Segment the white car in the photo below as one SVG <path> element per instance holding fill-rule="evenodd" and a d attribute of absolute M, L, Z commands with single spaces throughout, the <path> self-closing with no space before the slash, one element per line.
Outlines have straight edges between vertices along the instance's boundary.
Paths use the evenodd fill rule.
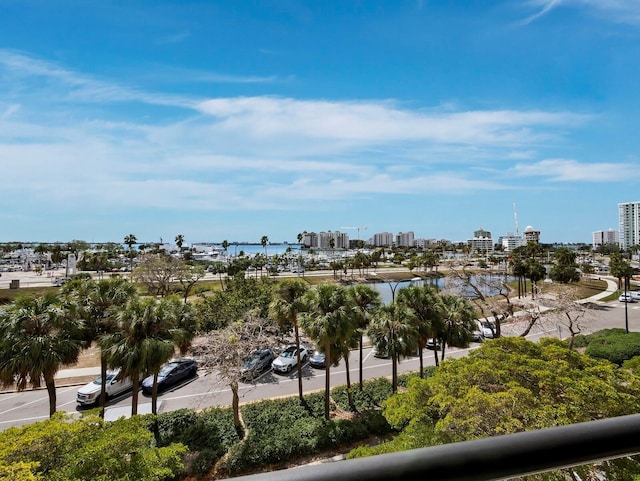
<path fill-rule="evenodd" d="M 619 302 L 626 302 L 631 303 L 635 302 L 635 300 L 631 293 L 623 293 L 618 297 Z"/>
<path fill-rule="evenodd" d="M 627 294 L 628 295 L 634 300 L 636 301 L 640 301 L 640 290 L 637 290 L 633 291 L 628 291 Z"/>
<path fill-rule="evenodd" d="M 496 328 L 495 322 L 486 320 L 482 320 L 481 322 L 480 320 L 480 329 L 482 333 L 483 338 L 488 339 L 493 339 Z"/>
<path fill-rule="evenodd" d="M 128 390 L 131 390 L 133 384 L 130 378 L 122 379 L 118 379 L 119 370 L 108 370 L 106 380 L 106 392 L 107 398 L 111 398 Z M 101 376 L 96 378 L 96 379 L 82 387 L 77 392 L 77 403 L 81 405 L 93 405 L 98 404 L 101 390 Z"/>
<path fill-rule="evenodd" d="M 287 373 L 293 370 L 297 365 L 297 349 L 295 345 L 291 345 L 284 349 L 280 354 L 272 363 L 272 367 L 275 372 Z M 302 346 L 300 348 L 300 358 L 302 363 L 306 362 L 308 357 L 308 350 Z"/>

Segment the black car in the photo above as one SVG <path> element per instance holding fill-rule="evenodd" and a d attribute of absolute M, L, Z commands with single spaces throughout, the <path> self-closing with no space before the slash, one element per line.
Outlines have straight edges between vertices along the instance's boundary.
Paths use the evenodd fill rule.
<path fill-rule="evenodd" d="M 270 349 L 259 349 L 252 352 L 251 356 L 244 360 L 241 370 L 241 378 L 244 380 L 252 380 L 256 378 L 265 371 L 271 368 L 272 361 L 275 359 L 275 353 Z"/>
<path fill-rule="evenodd" d="M 194 377 L 197 373 L 197 363 L 195 359 L 189 358 L 180 358 L 171 361 L 162 366 L 158 374 L 158 391 L 164 390 L 176 385 L 181 382 Z M 141 385 L 143 393 L 148 394 L 152 394 L 153 382 L 153 375 L 147 377 L 142 381 Z"/>

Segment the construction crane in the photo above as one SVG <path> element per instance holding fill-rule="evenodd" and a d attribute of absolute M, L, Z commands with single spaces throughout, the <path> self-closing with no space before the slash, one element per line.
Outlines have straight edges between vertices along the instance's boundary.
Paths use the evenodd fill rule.
<path fill-rule="evenodd" d="M 347 227 L 342 226 L 344 227 L 340 227 L 340 229 L 346 229 L 357 230 L 358 240 L 358 244 L 360 240 L 360 229 L 365 230 L 368 228 L 359 226 L 352 227 L 346 226 Z"/>

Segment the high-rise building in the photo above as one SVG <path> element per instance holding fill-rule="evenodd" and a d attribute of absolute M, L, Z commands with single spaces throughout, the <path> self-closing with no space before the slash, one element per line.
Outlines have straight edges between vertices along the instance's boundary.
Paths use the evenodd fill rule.
<path fill-rule="evenodd" d="M 524 239 L 524 243 L 527 244 L 530 242 L 537 243 L 535 244 L 539 243 L 540 231 L 534 230 L 532 226 L 527 226 L 524 231 L 523 235 Z"/>
<path fill-rule="evenodd" d="M 619 212 L 619 238 L 620 248 L 623 250 L 627 250 L 632 246 L 640 244 L 640 201 L 635 202 L 621 203 L 618 204 Z"/>
<path fill-rule="evenodd" d="M 401 247 L 414 247 L 414 234 L 413 230 L 408 232 L 399 232 L 396 237 L 396 246 Z"/>
<path fill-rule="evenodd" d="M 601 246 L 606 244 L 619 245 L 619 234 L 617 230 L 611 228 L 606 231 L 599 231 L 593 232 L 592 237 L 592 250 L 597 250 Z"/>
<path fill-rule="evenodd" d="M 389 247 L 393 246 L 394 240 L 394 235 L 390 232 L 380 232 L 382 233 L 377 233 L 370 239 L 370 244 L 376 247 Z"/>
<path fill-rule="evenodd" d="M 474 231 L 474 237 L 468 240 L 467 242 L 472 252 L 477 253 L 484 253 L 486 254 L 494 252 L 494 243 L 492 239 L 492 235 L 490 231 L 487 231 L 481 228 L 481 229 Z"/>

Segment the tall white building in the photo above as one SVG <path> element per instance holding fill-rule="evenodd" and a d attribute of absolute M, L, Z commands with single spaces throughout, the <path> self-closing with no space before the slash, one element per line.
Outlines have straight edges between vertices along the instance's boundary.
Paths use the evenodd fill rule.
<path fill-rule="evenodd" d="M 606 244 L 610 244 L 619 245 L 619 234 L 617 230 L 611 228 L 606 231 L 599 231 L 593 232 L 592 237 L 592 250 L 597 250 L 601 246 Z"/>
<path fill-rule="evenodd" d="M 499 244 L 501 244 L 506 252 L 510 252 L 516 248 L 525 245 L 525 241 L 524 241 L 523 237 L 514 235 L 513 233 L 507 233 L 507 234 L 499 238 Z"/>
<path fill-rule="evenodd" d="M 380 232 L 382 233 L 377 233 L 373 235 L 373 236 L 370 240 L 370 244 L 376 247 L 392 247 L 394 240 L 394 235 L 390 232 Z"/>
<path fill-rule="evenodd" d="M 414 231 L 408 232 L 399 232 L 396 238 L 396 246 L 401 247 L 414 247 Z"/>
<path fill-rule="evenodd" d="M 640 244 L 640 201 L 635 202 L 621 203 L 618 204 L 619 212 L 619 242 L 622 250 L 626 250 L 635 245 Z"/>
<path fill-rule="evenodd" d="M 467 243 L 473 253 L 484 253 L 486 254 L 494 252 L 494 244 L 491 232 L 487 231 L 483 229 L 475 230 L 473 238 L 468 240 Z"/>

